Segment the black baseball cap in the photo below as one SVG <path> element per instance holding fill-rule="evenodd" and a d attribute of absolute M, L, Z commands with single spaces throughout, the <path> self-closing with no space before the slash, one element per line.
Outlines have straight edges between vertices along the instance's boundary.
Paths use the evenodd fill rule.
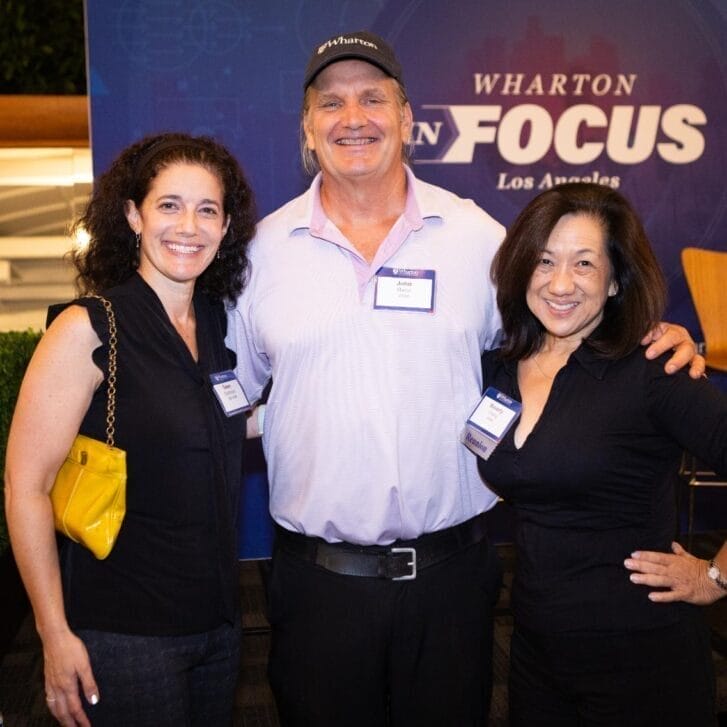
<path fill-rule="evenodd" d="M 357 31 L 350 33 L 340 34 L 330 38 L 315 48 L 307 65 L 304 78 L 304 90 L 309 86 L 319 72 L 332 63 L 346 59 L 360 59 L 375 65 L 403 85 L 401 67 L 395 56 L 393 49 L 380 37 L 367 31 Z"/>

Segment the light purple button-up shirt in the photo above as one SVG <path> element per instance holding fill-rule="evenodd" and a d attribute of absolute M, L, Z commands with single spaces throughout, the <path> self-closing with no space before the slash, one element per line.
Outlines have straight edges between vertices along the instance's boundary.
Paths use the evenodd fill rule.
<path fill-rule="evenodd" d="M 324 213 L 319 196 L 320 176 L 315 179 L 310 189 L 261 221 L 250 251 L 251 278 L 230 317 L 229 342 L 238 354 L 238 375 L 250 400 L 256 399 L 271 376 L 273 384 L 266 411 L 263 444 L 268 465 L 271 515 L 284 528 L 335 541 L 382 545 L 399 538 L 407 539 L 455 525 L 491 508 L 497 500 L 479 478 L 474 457 L 458 440 L 465 421 L 479 399 L 481 388 L 480 352 L 498 343 L 500 319 L 489 274 L 491 260 L 504 234 L 503 227 L 473 203 L 419 180 L 407 169 L 408 190 L 405 209 L 369 265 Z M 375 275 L 380 266 L 435 270 L 435 312 L 374 310 Z"/>

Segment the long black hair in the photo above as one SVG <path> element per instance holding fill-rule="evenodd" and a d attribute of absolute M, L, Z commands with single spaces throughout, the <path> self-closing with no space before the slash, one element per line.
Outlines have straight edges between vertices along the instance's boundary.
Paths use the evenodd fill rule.
<path fill-rule="evenodd" d="M 616 190 L 593 183 L 566 183 L 541 193 L 524 208 L 510 228 L 493 261 L 491 276 L 497 288 L 497 301 L 502 317 L 505 339 L 502 350 L 502 357 L 517 360 L 528 357 L 540 349 L 545 332 L 542 325 L 529 309 L 526 300 L 528 286 L 542 252 L 554 227 L 563 216 L 569 214 L 591 216 L 602 226 L 617 292 L 606 301 L 602 321 L 585 341 L 606 358 L 619 358 L 634 349 L 646 333 L 662 318 L 666 300 L 666 283 L 640 219 L 626 198 Z"/>

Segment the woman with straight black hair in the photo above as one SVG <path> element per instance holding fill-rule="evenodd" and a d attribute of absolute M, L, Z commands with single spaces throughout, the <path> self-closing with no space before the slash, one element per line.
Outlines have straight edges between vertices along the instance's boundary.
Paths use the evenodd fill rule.
<path fill-rule="evenodd" d="M 714 725 L 714 685 L 708 636 L 698 609 L 685 603 L 656 604 L 629 579 L 623 560 L 636 550 L 669 551 L 676 525 L 675 470 L 684 447 L 718 470 L 727 474 L 727 399 L 704 379 L 693 380 L 685 373 L 665 374 L 664 359 L 646 360 L 639 344 L 643 336 L 662 318 L 667 289 L 643 227 L 628 201 L 617 191 L 599 185 L 574 183 L 547 190 L 527 205 L 508 232 L 491 268 L 506 337 L 501 349 L 483 355 L 484 384 L 523 404 L 521 413 L 489 458 L 478 460 L 482 477 L 516 512 L 517 561 L 512 594 L 514 629 L 511 648 L 510 721 L 515 727 Z"/>

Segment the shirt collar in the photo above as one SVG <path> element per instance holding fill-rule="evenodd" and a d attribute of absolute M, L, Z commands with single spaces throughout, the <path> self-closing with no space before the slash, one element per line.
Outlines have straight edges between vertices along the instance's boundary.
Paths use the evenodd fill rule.
<path fill-rule="evenodd" d="M 571 360 L 575 361 L 588 373 L 595 379 L 602 380 L 604 377 L 611 361 L 598 354 L 591 346 L 584 342 L 572 353 L 567 365 L 570 365 Z M 512 360 L 502 362 L 505 368 L 511 376 L 517 377 L 517 361 Z"/>
<path fill-rule="evenodd" d="M 584 341 L 573 354 L 573 358 L 589 373 L 595 378 L 599 380 L 603 379 L 611 361 L 600 354 Z"/>
<path fill-rule="evenodd" d="M 316 236 L 321 236 L 328 219 L 322 205 L 320 193 L 320 187 L 322 179 L 322 174 L 320 171 L 315 177 L 311 185 L 309 192 L 309 222 L 308 226 L 311 233 Z"/>
<path fill-rule="evenodd" d="M 419 230 L 423 225 L 423 217 L 420 211 L 420 207 L 418 197 L 419 188 L 419 183 L 410 168 L 405 165 L 405 170 L 407 181 L 407 196 L 403 216 L 406 223 L 411 230 Z"/>
<path fill-rule="evenodd" d="M 419 221 L 429 218 L 435 218 L 444 219 L 445 215 L 443 209 L 444 202 L 445 200 L 441 193 L 441 188 L 436 187 L 420 180 L 415 177 L 410 167 L 405 166 L 408 182 L 408 190 L 415 190 L 415 195 L 417 206 L 417 213 Z"/>
<path fill-rule="evenodd" d="M 407 178 L 407 194 L 403 216 L 405 221 L 410 229 L 417 230 L 421 229 L 424 219 L 435 217 L 440 219 L 444 216 L 441 210 L 441 200 L 438 195 L 431 194 L 429 186 L 416 178 L 409 166 L 404 165 Z M 296 207 L 290 221 L 290 232 L 300 229 L 309 229 L 312 235 L 321 236 L 328 220 L 321 202 L 320 189 L 322 175 L 320 171 L 314 178 L 307 192 L 302 195 L 295 201 Z"/>

